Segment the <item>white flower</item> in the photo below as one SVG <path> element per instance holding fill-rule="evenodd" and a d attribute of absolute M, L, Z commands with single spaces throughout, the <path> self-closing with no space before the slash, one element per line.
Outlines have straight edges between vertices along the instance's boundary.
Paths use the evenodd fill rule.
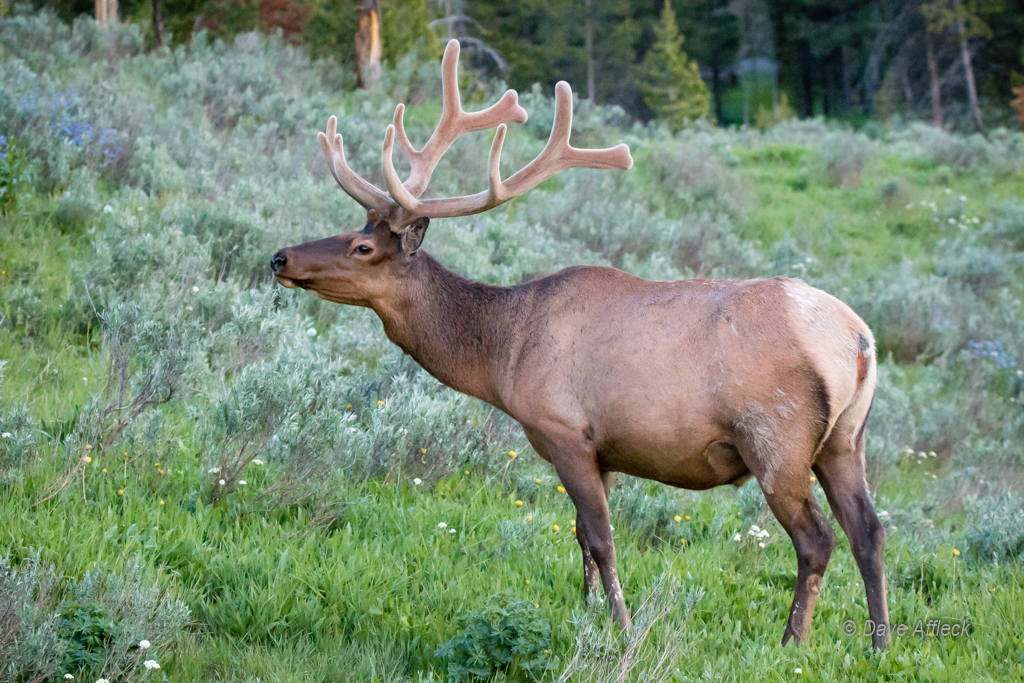
<path fill-rule="evenodd" d="M 413 481 L 414 485 L 418 486 L 422 484 L 422 480 L 419 478 L 414 478 Z"/>
<path fill-rule="evenodd" d="M 437 526 L 441 529 L 445 529 L 447 526 L 448 525 L 444 522 L 440 522 Z"/>
<path fill-rule="evenodd" d="M 106 213 L 112 213 L 113 211 L 113 207 L 108 204 L 103 207 L 103 212 Z"/>
<path fill-rule="evenodd" d="M 962 202 L 966 202 L 967 201 L 967 197 L 961 194 L 960 199 Z"/>
<path fill-rule="evenodd" d="M 611 526 L 609 527 L 611 531 L 615 531 L 614 526 L 609 525 Z"/>
<path fill-rule="evenodd" d="M 101 679 L 97 679 L 96 683 L 109 683 L 108 679 L 100 678 Z"/>
<path fill-rule="evenodd" d="M 154 660 L 147 660 L 143 663 L 147 670 L 157 669 L 161 668 L 159 664 Z"/>
<path fill-rule="evenodd" d="M 226 480 L 224 479 L 220 479 L 218 483 L 219 483 L 220 486 L 224 486 L 226 484 Z"/>
<path fill-rule="evenodd" d="M 12 437 L 12 433 L 8 432 L 2 432 L 4 433 L 0 434 L 0 437 L 5 438 L 10 438 Z"/>
<path fill-rule="evenodd" d="M 794 673 L 797 674 L 802 674 L 802 668 L 798 667 L 797 666 L 794 670 Z"/>
<path fill-rule="evenodd" d="M 916 205 L 912 202 L 911 203 L 907 205 L 906 209 L 909 210 L 914 209 L 912 208 Z"/>
<path fill-rule="evenodd" d="M 450 529 L 449 532 L 451 534 L 455 534 L 456 532 L 456 530 L 454 529 Z"/>
<path fill-rule="evenodd" d="M 252 464 L 259 466 L 261 466 L 265 463 L 263 461 L 257 458 L 252 460 Z"/>
<path fill-rule="evenodd" d="M 239 482 L 238 482 L 240 486 L 244 486 L 247 484 L 246 480 L 239 480 Z"/>
<path fill-rule="evenodd" d="M 72 674 L 68 673 L 64 675 L 65 680 L 73 680 L 74 678 L 74 676 Z"/>
<path fill-rule="evenodd" d="M 214 473 L 212 474 L 219 473 L 221 469 L 218 465 L 218 467 L 212 467 L 208 469 L 208 473 Z"/>
<path fill-rule="evenodd" d="M 748 532 L 748 535 L 753 536 L 757 536 L 759 535 L 761 530 L 759 526 L 753 524 Z"/>
<path fill-rule="evenodd" d="M 762 542 L 757 545 L 762 549 L 766 547 L 765 543 Z"/>
<path fill-rule="evenodd" d="M 307 335 L 311 337 L 315 337 L 317 333 L 316 329 L 311 327 L 307 331 Z"/>
<path fill-rule="evenodd" d="M 192 306 L 190 305 L 189 305 L 185 307 L 185 310 L 190 312 L 194 310 Z"/>
<path fill-rule="evenodd" d="M 742 539 L 741 535 L 738 533 L 736 533 L 733 537 L 733 541 L 738 542 L 740 542 Z"/>
<path fill-rule="evenodd" d="M 150 641 L 144 639 L 139 642 L 139 647 L 142 649 L 148 649 L 151 645 Z"/>
<path fill-rule="evenodd" d="M 198 293 L 199 291 L 199 287 L 197 286 L 193 286 L 190 290 L 194 293 Z"/>
<path fill-rule="evenodd" d="M 950 188 L 945 188 L 944 190 L 945 194 L 950 195 L 952 192 Z"/>

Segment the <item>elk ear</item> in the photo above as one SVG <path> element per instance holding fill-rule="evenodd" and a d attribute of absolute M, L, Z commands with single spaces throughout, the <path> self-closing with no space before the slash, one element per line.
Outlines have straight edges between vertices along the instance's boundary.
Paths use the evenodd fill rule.
<path fill-rule="evenodd" d="M 421 217 L 414 221 L 403 234 L 401 241 L 402 250 L 405 255 L 410 257 L 416 253 L 420 247 L 427 228 L 429 224 L 429 218 L 425 217 Z"/>

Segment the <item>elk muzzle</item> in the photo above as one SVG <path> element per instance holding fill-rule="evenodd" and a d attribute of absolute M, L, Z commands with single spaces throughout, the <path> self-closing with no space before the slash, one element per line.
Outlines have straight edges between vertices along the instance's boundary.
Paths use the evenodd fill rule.
<path fill-rule="evenodd" d="M 288 265 L 288 258 L 287 249 L 282 249 L 273 255 L 270 262 L 270 266 L 278 281 L 281 285 L 287 288 L 295 288 L 298 286 L 296 282 L 283 274 L 286 270 Z"/>

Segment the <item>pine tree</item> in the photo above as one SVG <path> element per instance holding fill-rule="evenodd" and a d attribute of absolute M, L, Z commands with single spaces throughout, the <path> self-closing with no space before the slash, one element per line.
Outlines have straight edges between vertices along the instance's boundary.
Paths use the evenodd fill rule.
<path fill-rule="evenodd" d="M 686 120 L 695 120 L 707 115 L 709 111 L 709 97 L 707 89 L 700 76 L 697 63 L 688 59 L 682 48 L 683 39 L 678 30 L 675 13 L 672 9 L 669 0 L 665 2 L 660 21 L 655 27 L 656 41 L 644 58 L 645 81 L 640 84 L 645 102 L 659 120 L 664 120 L 675 132 L 682 128 Z"/>

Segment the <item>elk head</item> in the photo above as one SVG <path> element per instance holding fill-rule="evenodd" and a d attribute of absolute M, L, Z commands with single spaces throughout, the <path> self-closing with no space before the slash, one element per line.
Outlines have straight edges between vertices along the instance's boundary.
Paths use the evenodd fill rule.
<path fill-rule="evenodd" d="M 439 123 L 421 151 L 413 149 L 403 126 L 404 104 L 397 105 L 393 124 L 386 128 L 382 152 L 382 170 L 388 190 L 387 194 L 356 174 L 346 162 L 342 136 L 337 133 L 337 119 L 332 115 L 319 139 L 332 174 L 342 189 L 367 210 L 367 222 L 362 230 L 282 249 L 272 257 L 271 267 L 280 284 L 290 288 L 300 287 L 314 291 L 319 297 L 339 303 L 367 306 L 389 292 L 414 262 L 431 218 L 466 216 L 484 212 L 530 190 L 559 171 L 569 168 L 630 169 L 633 162 L 626 144 L 599 150 L 575 149 L 569 143 L 572 120 L 572 92 L 564 80 L 555 86 L 556 102 L 554 122 L 548 142 L 537 157 L 505 181 L 500 178 L 499 161 L 508 122 L 524 123 L 528 118 L 514 90 L 508 90 L 497 103 L 479 112 L 464 112 L 457 82 L 459 42 L 451 39 L 446 48 L 442 64 L 442 111 Z M 488 188 L 476 194 L 450 198 L 421 199 L 438 161 L 462 133 L 497 128 L 488 159 Z M 411 174 L 402 183 L 391 160 L 395 138 L 411 162 Z"/>

